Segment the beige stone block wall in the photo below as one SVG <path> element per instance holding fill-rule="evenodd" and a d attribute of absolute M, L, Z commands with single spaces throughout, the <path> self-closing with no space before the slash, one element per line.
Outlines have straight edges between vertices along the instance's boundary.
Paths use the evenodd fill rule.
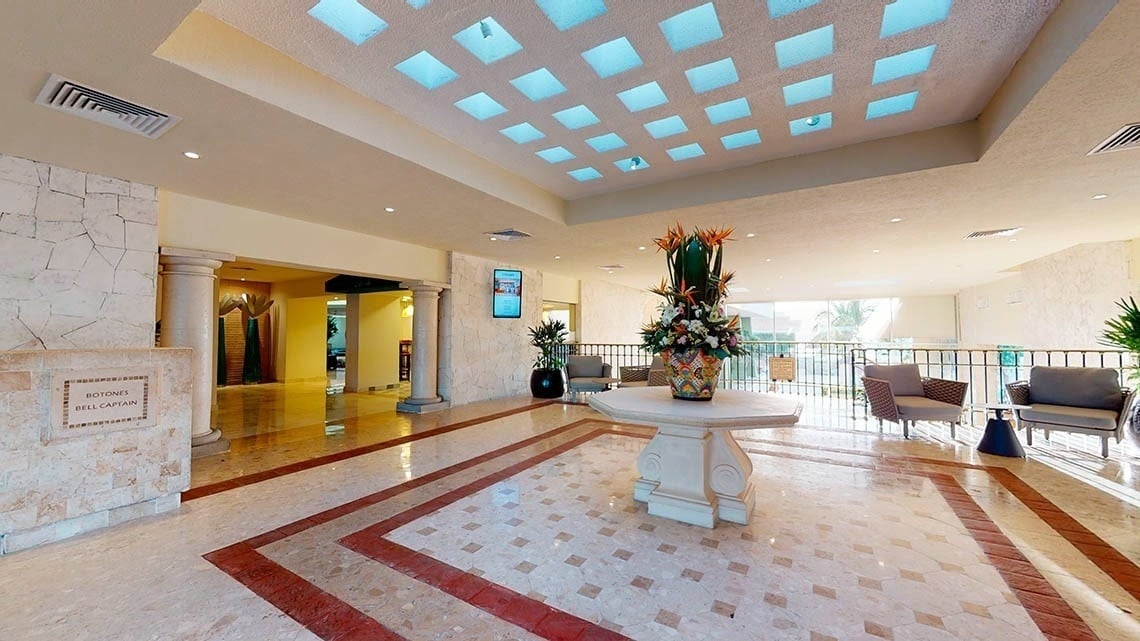
<path fill-rule="evenodd" d="M 657 283 L 647 283 L 646 289 L 636 289 L 597 280 L 582 280 L 580 287 L 580 324 L 577 334 L 578 343 L 606 343 L 637 344 L 641 343 L 640 328 L 657 315 L 657 307 L 665 300 L 649 292 L 647 288 Z"/>
<path fill-rule="evenodd" d="M 529 343 L 527 328 L 540 322 L 543 287 L 542 272 L 454 252 L 451 257 L 451 288 L 441 306 L 441 315 L 450 314 L 450 324 L 441 323 L 441 352 L 450 350 L 450 368 L 440 373 L 440 392 L 448 394 L 453 406 L 483 400 L 529 394 L 529 380 L 536 351 Z M 492 278 L 494 268 L 522 269 L 523 275 L 523 301 L 521 319 L 492 318 Z"/>
<path fill-rule="evenodd" d="M 190 461 L 190 349 L 123 349 L 119 350 L 37 350 L 0 352 L 0 467 L 0 555 L 178 507 L 180 493 L 189 487 Z M 158 370 L 157 390 L 150 391 L 150 410 L 157 413 L 155 426 L 120 429 L 107 428 L 77 436 L 52 434 L 51 417 L 61 409 L 52 405 L 52 373 L 68 370 L 106 370 L 123 369 Z"/>
<path fill-rule="evenodd" d="M 137 348 L 152 346 L 154 338 L 158 206 L 155 187 L 0 154 L 0 351 L 15 349 Z"/>

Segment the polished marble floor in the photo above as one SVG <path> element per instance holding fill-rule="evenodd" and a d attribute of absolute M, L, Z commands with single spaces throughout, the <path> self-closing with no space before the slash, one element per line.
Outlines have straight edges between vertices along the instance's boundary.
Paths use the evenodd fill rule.
<path fill-rule="evenodd" d="M 250 464 L 240 452 L 194 462 L 193 475 L 215 474 L 201 482 L 178 511 L 0 559 L 0 639 L 184 640 L 195 639 L 523 639 L 1022 640 L 1140 639 L 1140 503 L 1131 449 L 1106 463 L 1077 444 L 1034 447 L 1029 461 L 977 455 L 968 430 L 951 442 L 938 426 L 925 426 L 911 441 L 869 425 L 856 429 L 822 421 L 822 408 L 805 407 L 805 426 L 738 435 L 755 466 L 758 503 L 751 525 L 721 524 L 711 531 L 650 516 L 631 496 L 636 457 L 650 431 L 615 423 L 580 405 L 507 399 L 419 418 L 378 411 L 380 399 L 345 399 L 356 407 L 341 434 L 317 434 L 317 411 L 279 430 L 230 438 L 264 439 L 269 454 Z M 1054 462 L 1062 457 L 1085 476 Z"/>

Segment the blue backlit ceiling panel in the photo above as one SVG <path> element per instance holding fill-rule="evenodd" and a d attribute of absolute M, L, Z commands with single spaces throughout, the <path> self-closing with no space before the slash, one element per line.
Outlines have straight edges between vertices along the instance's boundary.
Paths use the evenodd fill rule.
<path fill-rule="evenodd" d="M 537 155 L 549 163 L 554 164 L 576 158 L 576 156 L 562 146 L 558 146 L 536 152 Z"/>
<path fill-rule="evenodd" d="M 711 125 L 715 125 L 751 116 L 751 110 L 748 102 L 746 98 L 738 98 L 706 107 L 704 110 Z"/>
<path fill-rule="evenodd" d="M 676 53 L 722 38 L 723 34 L 713 2 L 709 2 L 676 15 L 660 22 L 659 27 L 670 47 Z"/>
<path fill-rule="evenodd" d="M 777 19 L 818 4 L 823 0 L 767 0 L 769 14 L 772 19 Z"/>
<path fill-rule="evenodd" d="M 634 156 L 627 158 L 621 159 L 613 162 L 614 165 L 623 172 L 638 171 L 646 169 L 650 167 L 650 164 L 643 158 L 639 156 Z"/>
<path fill-rule="evenodd" d="M 832 112 L 828 112 L 807 116 L 789 121 L 789 129 L 792 136 L 798 136 L 831 129 L 832 125 Z"/>
<path fill-rule="evenodd" d="M 481 92 L 455 102 L 455 106 L 477 119 L 481 121 L 506 112 L 506 108 L 485 93 Z"/>
<path fill-rule="evenodd" d="M 431 90 L 448 83 L 458 78 L 458 74 L 426 51 L 422 51 L 394 66 L 396 70 L 415 81 L 427 89 Z"/>
<path fill-rule="evenodd" d="M 915 91 L 870 102 L 867 107 L 866 118 L 868 120 L 876 119 L 912 111 L 915 107 L 919 92 Z"/>
<path fill-rule="evenodd" d="M 592 167 L 585 167 L 567 172 L 573 179 L 579 182 L 584 182 L 597 179 L 602 178 L 602 174 Z"/>
<path fill-rule="evenodd" d="M 606 13 L 607 9 L 604 0 L 536 0 L 536 4 L 559 31 L 566 31 L 583 23 L 598 17 Z"/>
<path fill-rule="evenodd" d="M 936 49 L 936 44 L 909 51 L 877 60 L 875 64 L 872 83 L 879 84 L 901 78 L 922 73 L 928 70 Z"/>
<path fill-rule="evenodd" d="M 517 144 L 523 144 L 544 138 L 546 135 L 528 122 L 526 122 L 499 130 L 502 134 Z"/>
<path fill-rule="evenodd" d="M 700 94 L 739 82 L 739 77 L 732 58 L 725 58 L 720 60 L 687 70 L 685 74 L 694 92 Z"/>
<path fill-rule="evenodd" d="M 761 137 L 756 129 L 752 129 L 723 136 L 721 139 L 722 144 L 725 150 L 730 150 L 761 144 Z"/>
<path fill-rule="evenodd" d="M 630 112 L 637 112 L 667 103 L 668 99 L 657 82 L 653 81 L 619 93 L 618 97 Z"/>
<path fill-rule="evenodd" d="M 388 24 L 382 19 L 363 6 L 356 0 L 321 0 L 309 10 L 308 14 L 343 36 L 354 44 L 359 46 L 387 28 Z"/>
<path fill-rule="evenodd" d="M 587 139 L 585 142 L 597 152 L 602 153 L 625 147 L 627 144 L 621 137 L 613 132 Z"/>
<path fill-rule="evenodd" d="M 830 97 L 833 91 L 833 74 L 828 74 L 783 87 L 783 92 L 785 105 L 789 107 L 803 103 Z"/>
<path fill-rule="evenodd" d="M 489 16 L 453 35 L 453 39 L 469 52 L 485 64 L 490 64 L 521 51 L 523 47 L 492 17 Z"/>
<path fill-rule="evenodd" d="M 554 113 L 552 116 L 568 129 L 575 130 L 599 123 L 600 119 L 585 105 L 579 105 Z"/>
<path fill-rule="evenodd" d="M 703 156 L 705 152 L 698 142 L 689 144 L 668 149 L 667 152 L 671 159 L 675 162 Z"/>
<path fill-rule="evenodd" d="M 642 66 L 643 62 L 626 37 L 622 37 L 605 43 L 582 53 L 582 56 L 600 78 L 606 78 Z"/>
<path fill-rule="evenodd" d="M 643 126 L 654 139 L 659 139 L 687 132 L 688 128 L 681 117 L 675 115 L 648 123 Z"/>
<path fill-rule="evenodd" d="M 420 9 L 428 5 L 432 0 L 406 0 L 407 4 L 411 6 L 416 9 Z"/>
<path fill-rule="evenodd" d="M 953 0 L 898 0 L 885 6 L 880 35 L 883 39 L 908 31 L 944 21 L 948 17 Z"/>
<path fill-rule="evenodd" d="M 512 85 L 533 102 L 538 102 L 559 94 L 566 92 L 566 88 L 547 68 L 542 68 L 510 80 Z"/>
<path fill-rule="evenodd" d="M 815 60 L 829 56 L 834 52 L 834 25 L 829 25 L 776 42 L 775 48 L 779 69 L 786 69 Z"/>

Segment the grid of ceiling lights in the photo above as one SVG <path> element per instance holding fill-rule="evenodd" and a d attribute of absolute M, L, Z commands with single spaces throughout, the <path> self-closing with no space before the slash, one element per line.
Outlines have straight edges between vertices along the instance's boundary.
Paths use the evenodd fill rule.
<path fill-rule="evenodd" d="M 913 111 L 920 92 L 891 93 L 891 81 L 927 72 L 937 47 L 933 44 L 876 60 L 871 84 L 882 85 L 884 97 L 867 103 L 866 121 Z M 720 39 L 724 34 L 713 2 L 707 2 L 661 21 L 658 26 L 669 47 L 676 54 Z M 358 46 L 385 30 L 389 24 L 355 0 L 320 0 L 308 13 Z M 802 114 L 810 103 L 832 96 L 834 74 L 825 74 L 783 86 L 785 107 L 802 113 L 787 121 L 792 137 L 832 129 L 832 112 Z M 453 35 L 455 41 L 487 66 L 522 51 L 524 47 L 490 15 L 486 17 Z M 887 40 L 899 34 L 946 20 L 954 0 L 897 0 L 884 7 L 879 39 Z M 705 106 L 704 115 L 710 123 L 726 131 L 719 141 L 726 152 L 761 144 L 761 132 L 744 124 L 752 114 L 748 98 L 742 97 Z M 830 23 L 774 43 L 777 66 L 784 71 L 834 54 L 835 28 Z M 620 37 L 585 50 L 580 55 L 600 78 L 614 77 L 644 64 L 627 37 Z M 607 13 L 604 0 L 533 0 L 559 31 L 564 32 Z M 394 66 L 398 72 L 430 91 L 456 80 L 459 74 L 425 49 Z M 656 140 L 674 139 L 680 143 L 665 149 L 673 163 L 705 156 L 706 152 L 698 142 L 683 142 L 688 126 L 678 114 L 643 123 L 646 130 Z M 699 95 L 738 83 L 740 78 L 731 56 L 684 70 L 692 91 Z M 512 87 L 536 103 L 566 92 L 567 88 L 546 68 L 539 68 L 511 80 Z M 618 92 L 615 97 L 632 114 L 669 103 L 669 98 L 655 80 Z M 485 92 L 478 92 L 453 104 L 474 119 L 505 124 L 507 109 Z M 581 104 L 552 113 L 553 118 L 570 131 L 585 129 L 602 122 L 587 105 Z M 498 128 L 501 134 L 517 144 L 539 147 L 546 134 L 527 121 Z M 626 141 L 615 132 L 599 133 L 595 129 L 583 142 L 600 155 L 628 147 Z M 826 0 L 767 0 L 768 14 L 775 20 L 819 4 Z M 536 155 L 552 165 L 581 160 L 562 145 L 536 150 Z M 613 167 L 622 172 L 650 169 L 649 163 L 639 154 L 614 160 Z M 603 178 L 603 172 L 587 164 L 565 172 L 574 180 L 584 182 Z M 406 0 L 415 10 L 426 6 L 432 0 Z"/>

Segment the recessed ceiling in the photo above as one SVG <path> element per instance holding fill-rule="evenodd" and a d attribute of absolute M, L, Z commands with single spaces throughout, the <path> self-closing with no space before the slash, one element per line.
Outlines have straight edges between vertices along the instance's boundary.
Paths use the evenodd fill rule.
<path fill-rule="evenodd" d="M 961 122 L 976 117 L 1060 0 L 997 4 L 989 0 L 898 0 L 888 3 L 859 0 L 797 0 L 605 2 L 598 0 L 441 1 L 313 0 L 207 0 L 199 8 L 361 94 L 390 107 L 428 129 L 562 197 L 574 199 Z M 642 158 L 633 172 L 624 160 Z"/>

